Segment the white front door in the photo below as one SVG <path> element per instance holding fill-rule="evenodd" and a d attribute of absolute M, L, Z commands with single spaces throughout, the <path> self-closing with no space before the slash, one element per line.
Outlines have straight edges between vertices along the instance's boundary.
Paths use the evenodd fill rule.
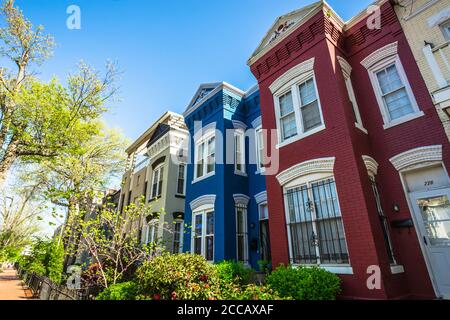
<path fill-rule="evenodd" d="M 424 192 L 416 192 L 410 194 L 412 204 L 414 207 L 415 218 L 419 235 L 422 245 L 432 281 L 438 296 L 446 299 L 450 299 L 450 188 L 442 189 Z"/>

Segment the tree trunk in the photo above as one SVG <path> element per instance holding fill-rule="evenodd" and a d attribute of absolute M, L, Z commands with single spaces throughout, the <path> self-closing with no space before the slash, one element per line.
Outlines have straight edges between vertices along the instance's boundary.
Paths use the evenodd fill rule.
<path fill-rule="evenodd" d="M 6 151 L 4 155 L 0 161 L 0 186 L 1 188 L 4 184 L 8 173 L 18 156 L 17 152 L 18 142 L 17 140 L 14 136 L 11 141 L 6 148 Z"/>

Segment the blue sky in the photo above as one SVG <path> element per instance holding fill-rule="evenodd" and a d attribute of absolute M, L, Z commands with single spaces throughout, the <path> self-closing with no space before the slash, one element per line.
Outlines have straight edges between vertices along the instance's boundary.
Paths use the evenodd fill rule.
<path fill-rule="evenodd" d="M 120 101 L 114 104 L 105 119 L 109 125 L 121 128 L 128 138 L 135 139 L 166 110 L 182 113 L 195 92 L 199 84 L 205 82 L 226 81 L 244 90 L 257 83 L 246 64 L 249 57 L 276 18 L 281 15 L 315 2 L 311 0 L 209 0 L 69 0 L 15 0 L 34 24 L 42 24 L 55 38 L 57 45 L 53 57 L 42 66 L 40 77 L 46 80 L 54 76 L 64 80 L 68 72 L 74 71 L 78 61 L 83 60 L 101 71 L 108 59 L 116 61 L 123 72 L 119 84 L 121 88 Z M 373 0 L 329 0 L 328 2 L 344 20 L 349 19 L 370 4 Z M 66 26 L 66 8 L 73 3 L 81 8 L 82 30 L 69 30 Z"/>

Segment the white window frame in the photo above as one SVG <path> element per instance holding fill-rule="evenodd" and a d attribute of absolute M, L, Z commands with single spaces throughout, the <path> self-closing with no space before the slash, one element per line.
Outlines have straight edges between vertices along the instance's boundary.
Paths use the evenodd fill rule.
<path fill-rule="evenodd" d="M 258 204 L 258 213 L 259 221 L 268 220 L 269 218 L 268 205 L 267 201 L 264 201 Z M 262 215 L 263 211 L 262 208 L 265 206 L 267 209 L 267 217 L 265 217 Z"/>
<path fill-rule="evenodd" d="M 234 173 L 238 175 L 241 175 L 246 176 L 246 164 L 245 157 L 246 159 L 245 146 L 245 133 L 243 130 L 239 129 L 235 129 L 234 134 Z M 237 150 L 237 145 L 236 140 L 239 140 L 240 144 L 241 150 Z M 242 165 L 241 166 L 241 170 L 237 168 L 238 164 Z M 240 159 L 238 159 L 238 151 L 240 155 Z"/>
<path fill-rule="evenodd" d="M 151 221 L 144 226 L 143 230 L 145 230 L 144 240 L 144 244 L 146 245 L 150 243 L 152 243 L 158 240 L 158 234 L 159 224 L 159 220 L 157 219 L 152 219 Z"/>
<path fill-rule="evenodd" d="M 237 204 L 235 208 L 236 230 L 236 261 L 242 262 L 246 265 L 250 264 L 249 263 L 249 259 L 248 236 L 248 213 L 247 206 L 242 204 Z M 244 233 L 239 235 L 238 231 L 238 219 L 239 219 L 238 215 L 239 209 L 242 213 L 243 217 L 243 226 Z M 239 249 L 238 240 L 239 236 L 243 237 L 244 246 L 243 251 L 244 249 L 243 256 L 243 260 L 239 260 Z"/>
<path fill-rule="evenodd" d="M 179 234 L 180 238 L 178 242 L 179 242 L 179 249 L 177 253 L 182 253 L 183 251 L 183 246 L 184 224 L 184 220 L 178 219 L 177 218 L 174 222 L 173 239 L 172 243 L 172 247 L 173 249 L 175 245 L 175 237 L 176 231 L 175 233 L 175 228 L 177 224 L 180 224 L 180 229 Z M 175 253 L 174 250 L 172 249 L 172 252 Z"/>
<path fill-rule="evenodd" d="M 325 129 L 325 124 L 319 95 L 317 87 L 317 84 L 314 72 L 312 70 L 302 74 L 286 83 L 274 93 L 274 100 L 276 120 L 278 131 L 278 143 L 276 147 L 280 148 L 294 142 L 314 134 Z M 313 80 L 314 87 L 318 105 L 321 120 L 322 124 L 319 126 L 304 133 L 301 109 L 302 105 L 301 104 L 300 91 L 299 86 L 311 79 Z M 281 132 L 281 122 L 280 97 L 289 92 L 291 92 L 293 101 L 293 109 L 294 109 L 297 134 L 287 139 L 283 140 Z"/>
<path fill-rule="evenodd" d="M 425 114 L 419 108 L 405 72 L 399 56 L 395 54 L 379 61 L 368 68 L 369 77 L 373 87 L 376 98 L 384 123 L 383 128 L 387 129 L 417 118 L 422 116 Z M 398 74 L 406 91 L 409 100 L 413 109 L 413 112 L 394 120 L 390 120 L 389 113 L 383 97 L 380 85 L 376 73 L 390 66 L 395 65 Z"/>
<path fill-rule="evenodd" d="M 191 240 L 191 253 L 195 255 L 195 250 L 194 246 L 195 242 L 195 220 L 198 215 L 202 215 L 202 224 L 201 247 L 201 254 L 206 260 L 206 243 L 207 245 L 206 237 L 211 236 L 213 237 L 213 260 L 208 260 L 208 262 L 214 262 L 215 248 L 215 222 L 216 220 L 214 207 L 209 206 L 207 207 L 203 206 L 192 213 L 192 217 Z M 214 233 L 210 234 L 207 234 L 207 217 L 208 213 L 213 213 L 214 221 Z"/>
<path fill-rule="evenodd" d="M 177 174 L 176 193 L 175 193 L 176 195 L 185 196 L 186 194 L 186 187 L 187 169 L 187 164 L 185 163 L 179 163 L 178 166 Z M 184 166 L 183 179 L 183 192 L 181 193 L 179 193 L 178 186 L 180 179 L 180 167 L 183 166 Z"/>
<path fill-rule="evenodd" d="M 164 183 L 164 178 L 165 177 L 161 176 L 161 169 L 163 172 L 163 176 L 164 174 L 164 163 L 163 163 L 159 165 L 153 170 L 152 177 L 152 182 L 151 199 L 154 199 L 159 197 L 162 196 L 162 190 Z M 157 175 L 156 191 L 156 195 L 154 197 L 155 191 L 154 193 L 155 184 L 154 182 Z M 159 181 L 163 181 L 162 182 L 160 187 Z M 161 190 L 159 189 L 161 186 Z"/>
<path fill-rule="evenodd" d="M 265 152 L 264 145 L 264 132 L 261 125 L 255 129 L 256 152 L 257 158 L 256 156 L 257 164 L 257 169 L 256 173 L 264 173 L 265 171 L 265 166 L 263 165 L 261 166 L 264 160 L 264 150 Z M 259 133 L 260 135 L 261 133 L 261 145 L 258 137 Z M 260 153 L 262 150 L 262 154 Z"/>
<path fill-rule="evenodd" d="M 213 138 L 215 139 L 214 143 L 215 155 L 215 160 L 217 155 L 215 130 L 212 130 L 206 133 L 195 142 L 194 157 L 194 178 L 192 184 L 212 176 L 215 174 L 215 161 L 213 171 L 207 174 L 207 169 L 208 163 L 207 165 L 208 151 L 208 142 Z M 202 156 L 204 161 L 203 164 L 203 175 L 197 177 L 197 164 L 200 159 L 198 153 L 198 148 L 201 144 L 205 144 L 203 151 L 203 155 Z"/>
<path fill-rule="evenodd" d="M 446 41 L 450 41 L 450 18 L 439 25 L 440 28 Z"/>
<path fill-rule="evenodd" d="M 293 258 L 292 238 L 289 226 L 290 221 L 288 200 L 285 195 L 288 190 L 305 185 L 308 187 L 308 192 L 310 192 L 310 188 L 312 184 L 329 179 L 333 179 L 335 183 L 336 181 L 333 174 L 324 172 L 325 173 L 313 173 L 293 180 L 283 186 L 284 207 L 288 239 L 289 259 Z M 350 255 L 347 236 L 345 230 L 345 226 L 342 215 L 342 212 L 340 208 L 342 226 L 347 249 L 349 264 L 294 264 L 291 265 L 295 266 L 303 266 L 308 267 L 313 266 L 317 266 L 333 273 L 340 274 L 353 274 L 353 269 L 351 265 Z M 317 219 L 314 217 L 313 229 L 316 235 L 318 234 L 316 227 Z M 339 194 L 336 187 L 336 200 L 340 209 Z M 317 247 L 317 255 L 319 256 L 319 250 Z M 320 258 L 318 258 L 318 262 L 320 262 Z"/>

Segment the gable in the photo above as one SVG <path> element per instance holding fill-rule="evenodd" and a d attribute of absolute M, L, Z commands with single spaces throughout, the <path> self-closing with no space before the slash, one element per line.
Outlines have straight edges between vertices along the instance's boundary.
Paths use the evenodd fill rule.
<path fill-rule="evenodd" d="M 186 110 L 187 111 L 200 102 L 207 96 L 216 88 L 222 83 L 210 83 L 208 84 L 204 84 L 200 85 L 200 86 L 194 95 L 191 101 Z"/>
<path fill-rule="evenodd" d="M 272 47 L 288 34 L 299 26 L 306 18 L 310 17 L 312 13 L 316 13 L 318 9 L 322 7 L 324 1 L 319 1 L 312 4 L 282 16 L 278 17 L 274 23 L 266 34 L 261 41 L 259 45 L 250 58 L 249 63 L 257 56 L 262 52 Z"/>

